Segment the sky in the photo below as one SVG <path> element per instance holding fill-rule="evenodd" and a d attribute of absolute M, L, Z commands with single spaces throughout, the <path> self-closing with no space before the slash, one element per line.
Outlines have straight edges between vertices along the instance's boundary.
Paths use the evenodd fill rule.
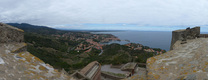
<path fill-rule="evenodd" d="M 160 31 L 169 31 L 177 29 L 183 29 L 187 27 L 201 26 L 201 31 L 208 31 L 208 0 L 0 0 L 0 22 L 9 23 L 28 23 L 38 25 L 43 25 L 48 26 L 53 28 L 66 29 L 83 29 L 106 30 L 146 30 L 155 31 L 153 30 Z"/>

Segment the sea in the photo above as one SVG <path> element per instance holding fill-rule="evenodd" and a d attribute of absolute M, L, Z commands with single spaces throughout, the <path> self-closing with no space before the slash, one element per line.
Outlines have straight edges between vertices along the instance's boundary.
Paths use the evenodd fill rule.
<path fill-rule="evenodd" d="M 141 44 L 145 46 L 148 46 L 152 48 L 158 48 L 168 51 L 170 50 L 171 41 L 172 37 L 172 31 L 111 31 L 107 32 L 94 32 L 92 33 L 99 34 L 111 34 L 117 37 L 123 41 L 112 41 L 106 44 L 116 43 L 121 44 L 133 43 L 137 43 Z M 208 32 L 201 32 L 201 34 L 208 34 Z"/>
<path fill-rule="evenodd" d="M 141 44 L 145 46 L 148 46 L 152 48 L 160 48 L 164 50 L 169 51 L 170 49 L 171 40 L 172 36 L 172 32 L 171 31 L 167 32 L 169 31 L 117 31 L 113 32 L 93 32 L 96 34 L 111 34 L 119 38 L 120 39 L 122 40 L 120 41 L 113 41 L 106 44 L 117 43 L 122 44 L 133 43 L 137 43 Z"/>

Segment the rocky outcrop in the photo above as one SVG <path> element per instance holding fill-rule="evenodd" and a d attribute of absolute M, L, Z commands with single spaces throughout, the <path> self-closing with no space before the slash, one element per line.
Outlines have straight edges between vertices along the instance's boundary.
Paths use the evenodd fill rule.
<path fill-rule="evenodd" d="M 68 80 L 71 78 L 66 74 L 68 73 L 60 72 L 48 64 L 44 63 L 43 61 L 38 58 L 34 56 L 26 50 L 26 44 L 23 42 L 24 38 L 24 31 L 8 25 L 0 23 L 0 64 L 0 80 L 47 80 L 45 79 L 52 80 Z"/>

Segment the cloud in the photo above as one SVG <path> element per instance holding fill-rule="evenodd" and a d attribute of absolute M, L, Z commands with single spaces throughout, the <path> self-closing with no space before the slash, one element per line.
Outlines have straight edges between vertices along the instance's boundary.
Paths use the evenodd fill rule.
<path fill-rule="evenodd" d="M 17 22 L 19 23 L 24 22 L 34 24 L 54 26 L 57 25 L 80 24 L 90 23 L 101 24 L 114 24 L 121 23 L 132 24 L 156 26 L 190 26 L 203 25 L 207 25 L 208 21 L 208 0 L 49 0 L 1 0 L 0 3 L 0 22 Z"/>

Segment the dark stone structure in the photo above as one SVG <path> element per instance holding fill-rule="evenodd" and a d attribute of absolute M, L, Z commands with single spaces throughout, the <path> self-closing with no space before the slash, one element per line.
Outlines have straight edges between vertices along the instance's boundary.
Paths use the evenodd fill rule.
<path fill-rule="evenodd" d="M 182 41 L 181 45 L 182 44 L 186 43 L 186 40 L 189 39 L 194 39 L 200 37 L 200 28 L 198 25 L 197 27 L 184 29 L 185 30 L 177 30 L 172 32 L 172 39 L 170 49 L 171 51 L 173 49 L 173 45 L 174 45 L 176 41 L 181 40 Z"/>
<path fill-rule="evenodd" d="M 4 43 L 19 42 L 23 42 L 24 40 L 24 31 L 20 29 L 16 28 L 6 24 L 0 23 L 0 36 L 1 34 L 0 39 L 0 43 Z"/>

